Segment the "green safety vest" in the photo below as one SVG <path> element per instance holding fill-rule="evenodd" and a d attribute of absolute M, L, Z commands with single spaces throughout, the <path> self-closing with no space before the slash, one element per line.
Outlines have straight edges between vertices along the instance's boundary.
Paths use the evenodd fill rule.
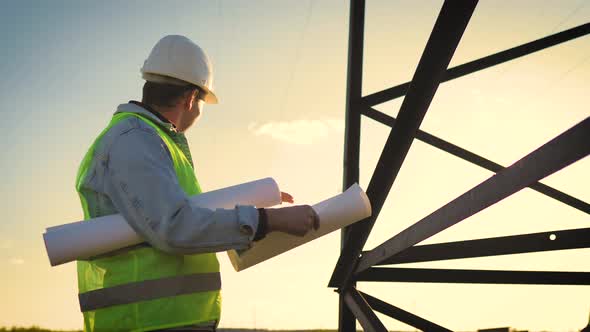
<path fill-rule="evenodd" d="M 77 262 L 79 297 L 81 309 L 83 313 L 85 330 L 89 332 L 114 331 L 148 331 L 215 321 L 219 322 L 221 307 L 219 263 L 214 253 L 187 255 L 172 255 L 147 246 L 129 248 L 129 249 L 109 256 Z M 102 137 L 109 129 L 124 119 L 136 117 L 154 128 L 170 152 L 180 186 L 190 196 L 200 194 L 201 190 L 190 162 L 182 151 L 167 133 L 146 117 L 133 113 L 116 113 L 107 127 L 98 137 L 86 154 L 79 168 L 76 183 L 76 189 L 81 199 L 85 220 L 99 216 L 90 215 L 86 198 L 81 188 L 94 155 L 95 148 Z"/>

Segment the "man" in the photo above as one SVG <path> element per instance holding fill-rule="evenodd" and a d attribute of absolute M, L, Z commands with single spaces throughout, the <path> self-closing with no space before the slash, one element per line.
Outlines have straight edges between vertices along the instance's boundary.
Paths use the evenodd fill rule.
<path fill-rule="evenodd" d="M 200 116 L 205 103 L 218 103 L 212 88 L 212 66 L 205 52 L 186 37 L 171 35 L 163 38 L 155 45 L 141 70 L 145 83 L 141 102 L 133 101 L 119 106 L 110 123 L 92 145 L 81 163 L 76 183 L 86 219 L 120 212 L 133 229 L 145 238 L 147 244 L 128 248 L 86 261 L 78 261 L 79 300 L 84 317 L 85 331 L 214 331 L 221 312 L 219 264 L 214 252 L 232 249 L 245 249 L 270 232 L 277 231 L 299 236 L 305 235 L 310 229 L 319 227 L 318 215 L 307 205 L 273 209 L 257 209 L 252 206 L 237 206 L 233 209 L 211 210 L 192 205 L 188 198 L 201 192 L 193 167 L 193 162 L 184 132 L 192 126 Z M 282 193 L 282 201 L 294 202 L 290 194 Z M 208 156 L 199 156 L 199 161 Z"/>

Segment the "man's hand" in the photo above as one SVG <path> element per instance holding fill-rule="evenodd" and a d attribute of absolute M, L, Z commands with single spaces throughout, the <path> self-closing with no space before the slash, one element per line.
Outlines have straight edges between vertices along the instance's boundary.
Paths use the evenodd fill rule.
<path fill-rule="evenodd" d="M 299 205 L 301 206 L 296 206 L 274 209 L 265 209 L 267 216 L 267 222 L 268 232 L 278 231 L 301 237 L 307 234 L 312 228 L 316 230 L 320 228 L 320 222 L 319 217 L 310 205 Z"/>
<path fill-rule="evenodd" d="M 290 194 L 285 192 L 281 192 L 281 200 L 284 204 L 285 202 L 290 203 L 294 203 L 294 199 L 293 198 Z"/>

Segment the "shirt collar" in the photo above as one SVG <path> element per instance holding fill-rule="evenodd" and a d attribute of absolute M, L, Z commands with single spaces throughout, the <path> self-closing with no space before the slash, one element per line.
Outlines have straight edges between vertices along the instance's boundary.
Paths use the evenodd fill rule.
<path fill-rule="evenodd" d="M 139 114 L 147 117 L 152 120 L 157 124 L 162 127 L 170 131 L 177 132 L 176 126 L 163 116 L 147 104 L 137 101 L 132 100 L 126 104 L 122 104 L 117 107 L 115 114 L 123 112 L 127 112 Z"/>

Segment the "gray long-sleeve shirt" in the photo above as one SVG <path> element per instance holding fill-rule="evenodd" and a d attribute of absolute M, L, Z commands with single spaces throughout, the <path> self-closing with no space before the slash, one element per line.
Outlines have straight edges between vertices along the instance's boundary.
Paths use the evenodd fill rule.
<path fill-rule="evenodd" d="M 254 206 L 237 206 L 233 209 L 222 209 L 212 210 L 192 205 L 178 182 L 170 154 L 167 147 L 154 129 L 141 120 L 132 117 L 122 121 L 111 128 L 102 138 L 95 151 L 95 156 L 82 186 L 88 201 L 89 212 L 92 217 L 118 213 L 122 214 L 132 228 L 154 247 L 165 252 L 176 254 L 188 254 L 223 251 L 230 249 L 245 249 L 250 246 L 258 226 L 258 212 Z M 177 132 L 172 124 L 165 122 L 139 105 L 132 103 L 119 105 L 117 112 L 133 112 L 149 118 L 170 135 L 192 163 L 192 158 L 184 134 Z"/>

